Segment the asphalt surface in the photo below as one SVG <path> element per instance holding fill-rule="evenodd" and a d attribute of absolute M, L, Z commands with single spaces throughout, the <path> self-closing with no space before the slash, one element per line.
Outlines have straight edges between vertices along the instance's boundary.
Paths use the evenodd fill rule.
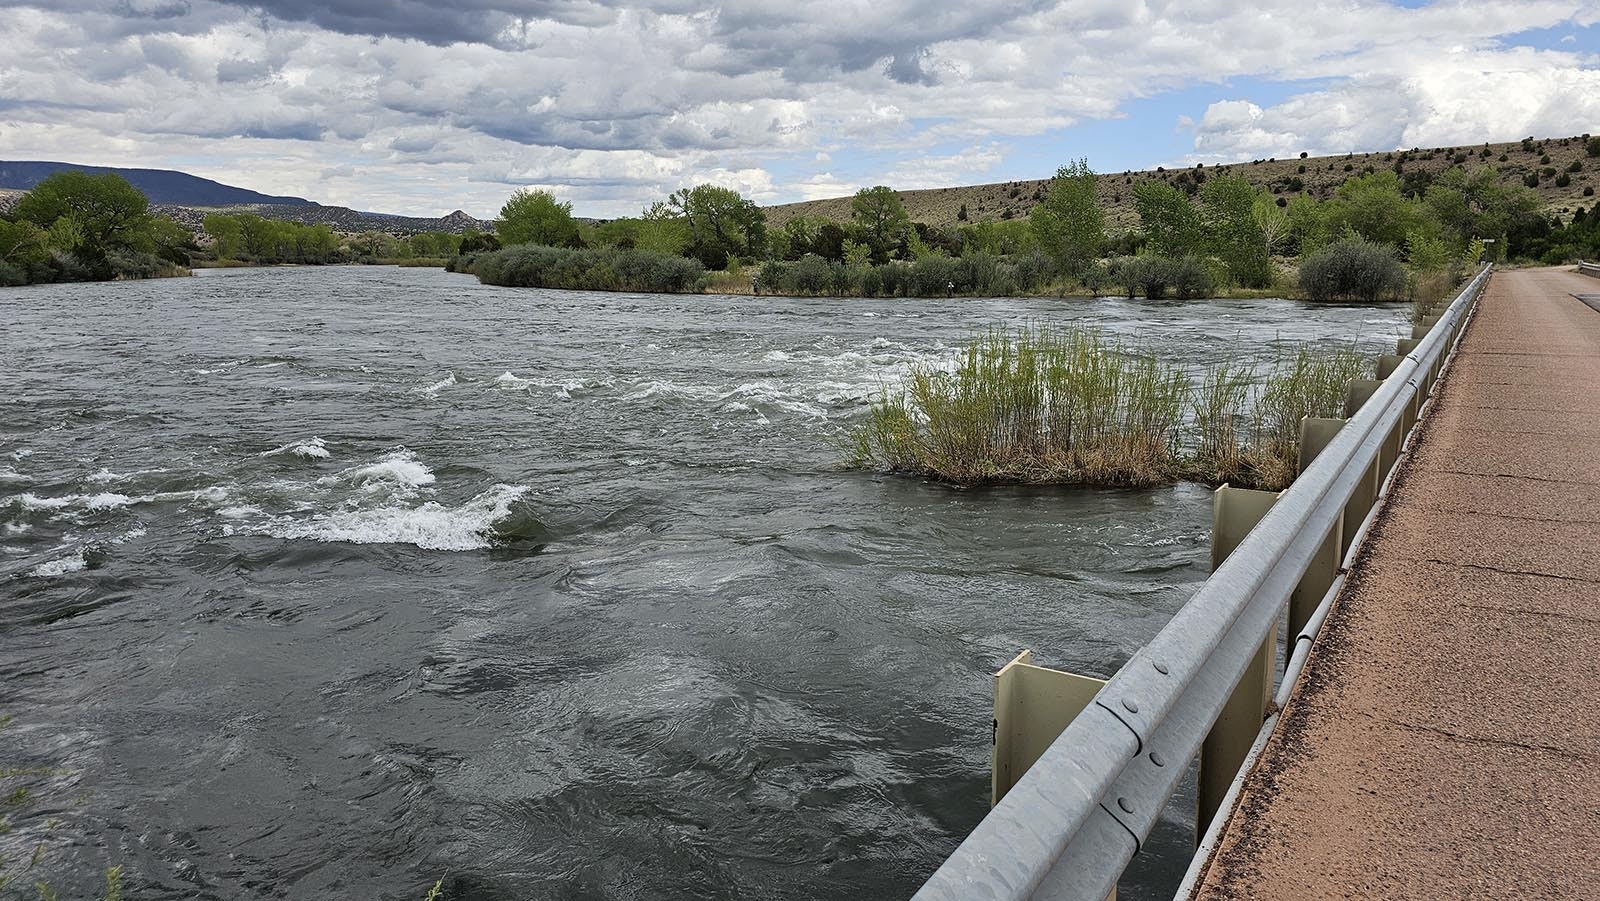
<path fill-rule="evenodd" d="M 1572 295 L 1600 292 L 1600 281 L 1562 268 L 1496 272 L 1410 458 L 1403 463 L 1396 488 L 1309 658 L 1306 675 L 1253 772 L 1196 895 L 1207 899 L 1600 898 L 1600 602 L 1600 314 Z"/>

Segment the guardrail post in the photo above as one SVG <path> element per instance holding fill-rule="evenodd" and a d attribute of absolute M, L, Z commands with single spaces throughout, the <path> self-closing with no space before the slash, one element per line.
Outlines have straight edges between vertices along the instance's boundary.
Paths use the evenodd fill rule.
<path fill-rule="evenodd" d="M 1420 343 L 1420 337 L 1411 337 L 1409 338 L 1402 338 L 1397 340 L 1396 356 L 1403 357 L 1413 352 Z"/>
<path fill-rule="evenodd" d="M 1379 381 L 1387 379 L 1399 366 L 1404 359 L 1403 355 L 1393 354 L 1395 355 L 1384 355 L 1379 357 L 1377 363 L 1377 372 Z"/>
<path fill-rule="evenodd" d="M 1347 419 L 1353 417 L 1382 384 L 1381 380 L 1371 379 L 1359 379 L 1351 381 L 1347 394 L 1344 412 Z"/>
<path fill-rule="evenodd" d="M 997 804 L 1078 714 L 1087 707 L 1104 684 L 1103 680 L 1032 665 L 1032 651 L 1024 650 L 994 675 L 994 710 L 991 782 L 991 806 Z"/>
<path fill-rule="evenodd" d="M 1338 575 L 1348 541 L 1353 538 L 1354 527 L 1346 536 L 1346 524 L 1349 520 L 1350 512 L 1348 505 L 1321 544 L 1289 599 L 1288 634 L 1292 637 L 1299 633 L 1316 609 Z M 1343 427 L 1345 419 L 1306 417 L 1301 420 L 1299 448 L 1299 471 L 1303 472 Z M 1358 512 L 1364 518 L 1365 509 Z M 1360 517 L 1354 525 L 1359 527 Z"/>
<path fill-rule="evenodd" d="M 1197 791 L 1197 843 L 1217 812 L 1265 719 L 1267 707 L 1271 697 L 1276 654 L 1277 630 L 1273 628 L 1251 662 L 1202 743 Z M 1226 559 L 1277 500 L 1279 493 L 1235 488 L 1225 484 L 1214 491 L 1211 561 L 1213 572 Z"/>

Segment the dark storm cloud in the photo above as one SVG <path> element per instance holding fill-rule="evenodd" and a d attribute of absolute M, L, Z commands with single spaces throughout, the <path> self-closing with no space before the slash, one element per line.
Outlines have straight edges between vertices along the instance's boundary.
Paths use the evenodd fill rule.
<path fill-rule="evenodd" d="M 341 34 L 412 39 L 435 45 L 456 43 L 515 44 L 502 39 L 508 31 L 514 35 L 519 22 L 527 20 L 547 20 L 566 24 L 596 27 L 614 21 L 615 13 L 601 4 L 563 0 L 530 0 L 523 2 L 468 0 L 464 2 L 438 2 L 434 0 L 334 0 L 325 3 L 314 0 L 272 0 L 257 3 L 222 0 L 223 4 L 289 22 L 304 22 Z"/>
<path fill-rule="evenodd" d="M 158 20 L 173 19 L 188 16 L 192 11 L 192 4 L 179 0 L 168 2 L 142 3 L 136 5 L 130 0 L 122 0 L 111 8 L 111 13 L 124 18 Z"/>
<path fill-rule="evenodd" d="M 779 69 L 793 81 L 806 82 L 831 78 L 838 73 L 858 73 L 882 64 L 891 78 L 906 84 L 931 84 L 936 79 L 921 66 L 930 46 L 946 41 L 983 38 L 1004 31 L 1016 21 L 1057 5 L 1053 0 L 1009 0 L 993 4 L 957 4 L 919 0 L 888 0 L 868 9 L 845 5 L 797 4 L 783 0 L 724 4 L 716 14 L 715 39 L 731 51 L 720 71 L 735 69 Z"/>

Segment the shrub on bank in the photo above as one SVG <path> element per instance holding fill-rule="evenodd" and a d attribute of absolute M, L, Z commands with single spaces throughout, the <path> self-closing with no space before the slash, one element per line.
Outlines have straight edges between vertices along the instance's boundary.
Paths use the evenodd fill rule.
<path fill-rule="evenodd" d="M 449 271 L 475 274 L 482 283 L 503 286 L 661 293 L 681 293 L 701 290 L 706 271 L 699 261 L 671 254 L 612 247 L 574 249 L 532 245 L 515 245 L 501 250 L 459 256 L 449 261 L 446 267 Z"/>
<path fill-rule="evenodd" d="M 1405 271 L 1393 246 L 1367 241 L 1357 237 L 1347 237 L 1330 244 L 1305 258 L 1298 269 L 1301 290 L 1313 301 L 1375 302 L 1402 298 L 1406 289 Z"/>
<path fill-rule="evenodd" d="M 1106 279 L 1124 289 L 1129 298 L 1142 296 L 1149 299 L 1162 299 L 1171 288 L 1180 299 L 1192 299 L 1210 295 L 1216 289 L 1215 280 L 1204 260 L 1196 256 L 1170 257 L 1149 254 L 1113 260 Z"/>
<path fill-rule="evenodd" d="M 1006 296 L 1037 291 L 1047 286 L 1057 273 L 1047 257 L 1033 253 L 1008 260 L 980 252 L 958 257 L 935 255 L 911 262 L 893 262 L 872 266 L 850 266 L 809 253 L 796 261 L 769 261 L 763 265 L 757 280 L 761 290 L 787 294 L 830 294 L 836 296 L 893 297 L 941 297 L 953 295 Z"/>

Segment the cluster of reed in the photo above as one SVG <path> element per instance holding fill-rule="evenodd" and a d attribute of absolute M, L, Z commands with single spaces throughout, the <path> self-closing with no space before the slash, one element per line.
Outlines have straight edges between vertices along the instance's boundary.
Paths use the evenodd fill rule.
<path fill-rule="evenodd" d="M 1250 366 L 1230 362 L 1210 368 L 1198 386 L 1181 368 L 1161 361 L 1145 349 L 1121 344 L 1090 327 L 993 330 L 968 343 L 952 368 L 914 367 L 902 389 L 879 397 L 852 436 L 854 463 L 965 484 L 1001 482 L 1087 484 L 1146 488 L 1183 478 L 1275 490 L 1286 486 L 1296 474 L 1300 417 L 1340 415 L 1349 381 L 1367 375 L 1370 365 L 1351 349 L 1302 349 L 1261 379 Z"/>
<path fill-rule="evenodd" d="M 1300 423 L 1303 417 L 1341 417 L 1351 381 L 1372 376 L 1373 362 L 1349 347 L 1302 347 L 1298 348 L 1292 357 L 1280 361 L 1263 377 L 1256 377 L 1252 368 L 1238 363 L 1220 363 L 1207 370 L 1195 394 L 1191 427 L 1194 437 L 1187 475 L 1196 481 L 1278 491 L 1288 486 L 1298 474 Z"/>

